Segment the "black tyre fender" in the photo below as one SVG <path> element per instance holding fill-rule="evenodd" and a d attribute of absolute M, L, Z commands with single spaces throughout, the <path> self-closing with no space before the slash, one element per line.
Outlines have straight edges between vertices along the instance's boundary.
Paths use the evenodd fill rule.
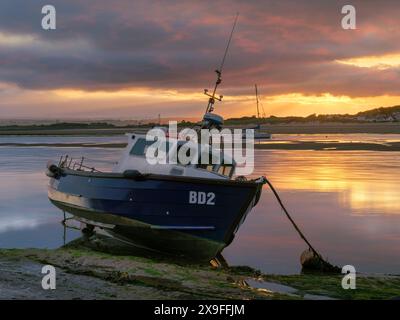
<path fill-rule="evenodd" d="M 57 166 L 57 165 L 52 162 L 48 162 L 47 165 L 46 175 L 51 178 L 56 178 L 56 179 L 61 176 L 62 172 L 62 169 Z"/>

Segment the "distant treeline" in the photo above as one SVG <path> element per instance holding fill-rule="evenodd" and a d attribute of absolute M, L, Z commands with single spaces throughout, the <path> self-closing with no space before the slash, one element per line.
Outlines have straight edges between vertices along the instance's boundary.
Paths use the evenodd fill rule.
<path fill-rule="evenodd" d="M 376 122 L 400 122 L 400 106 L 394 106 L 392 107 L 383 107 L 360 112 L 354 115 L 346 114 L 319 114 L 321 115 L 314 114 L 304 117 L 289 116 L 287 117 L 280 117 L 272 116 L 264 118 L 257 118 L 256 116 L 236 118 L 230 118 L 225 121 L 225 124 L 231 125 L 244 124 L 276 124 L 299 123 L 310 123 L 314 122 L 323 123 L 333 122 L 338 123 L 353 123 Z"/>
<path fill-rule="evenodd" d="M 83 123 L 56 122 L 58 123 L 47 124 L 27 125 L 10 125 L 0 126 L 0 130 L 22 130 L 20 129 L 29 130 L 45 130 L 43 129 L 49 130 L 60 129 L 58 130 L 65 129 L 84 129 L 115 128 L 116 126 L 112 124 L 105 122 Z"/>
<path fill-rule="evenodd" d="M 89 123 L 69 122 L 58 122 L 56 123 L 47 124 L 13 125 L 8 125 L 0 126 L 0 131 L 16 131 L 25 130 L 29 131 L 54 130 L 68 130 L 97 129 L 126 129 L 142 127 L 150 127 L 159 126 L 159 124 L 151 122 L 149 123 L 141 123 L 129 125 L 115 125 L 111 123 L 105 122 L 93 122 Z M 180 126 L 190 126 L 194 124 L 194 123 L 186 121 L 181 121 L 177 124 Z"/>
<path fill-rule="evenodd" d="M 358 113 L 357 116 L 374 117 L 385 116 L 389 117 L 400 113 L 400 106 L 395 106 L 391 107 L 382 107 L 361 112 Z"/>
<path fill-rule="evenodd" d="M 264 118 L 257 118 L 256 116 L 248 117 L 234 118 L 230 118 L 225 121 L 225 124 L 229 125 L 246 124 L 276 124 L 299 123 L 324 122 L 355 122 L 355 120 L 350 118 L 343 117 L 343 115 L 330 115 L 329 118 L 325 115 L 319 115 L 313 114 L 306 117 L 289 116 L 285 117 L 280 117 L 272 116 Z"/>
<path fill-rule="evenodd" d="M 255 116 L 235 118 L 230 118 L 225 120 L 225 125 L 238 125 L 261 124 L 279 124 L 302 123 L 327 123 L 331 122 L 340 123 L 354 123 L 377 122 L 400 122 L 400 106 L 394 106 L 392 107 L 383 107 L 357 113 L 353 115 L 347 114 L 334 114 L 320 115 L 314 114 L 304 117 L 291 116 L 285 117 L 280 117 L 272 116 L 264 118 L 258 118 Z M 11 125 L 0 126 L 0 131 L 37 130 L 44 130 L 101 129 L 126 129 L 142 127 L 152 127 L 160 125 L 154 122 L 138 122 L 137 124 L 123 125 L 117 125 L 104 121 L 102 122 L 92 122 L 88 123 L 82 122 L 58 122 L 49 124 Z M 191 127 L 196 123 L 182 120 L 177 125 L 181 127 Z"/>

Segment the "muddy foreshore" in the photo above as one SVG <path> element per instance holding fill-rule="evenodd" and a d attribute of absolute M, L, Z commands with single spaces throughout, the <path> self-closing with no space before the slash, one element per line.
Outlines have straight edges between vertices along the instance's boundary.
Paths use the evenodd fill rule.
<path fill-rule="evenodd" d="M 112 248 L 114 252 L 116 247 L 100 237 L 95 236 L 91 238 L 80 238 L 61 248 L 52 250 L 38 249 L 0 249 L 0 299 L 170 299 L 174 300 L 191 299 L 336 299 L 396 299 L 400 297 L 400 275 L 373 276 L 357 275 L 357 290 L 344 290 L 341 286 L 342 275 L 303 274 L 299 275 L 278 275 L 264 274 L 249 267 L 216 267 L 206 264 L 189 263 L 184 260 L 172 260 L 144 254 L 138 255 L 119 249 L 117 254 L 109 253 Z M 49 264 L 56 267 L 56 290 L 43 290 L 41 286 L 42 274 L 42 267 Z"/>

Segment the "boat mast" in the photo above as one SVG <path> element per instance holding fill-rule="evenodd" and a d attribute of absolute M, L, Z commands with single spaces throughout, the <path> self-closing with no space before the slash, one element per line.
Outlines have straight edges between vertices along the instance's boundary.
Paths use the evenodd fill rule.
<path fill-rule="evenodd" d="M 217 88 L 222 81 L 222 70 L 224 65 L 228 50 L 230 45 L 234 30 L 235 29 L 239 13 L 237 13 L 234 22 L 230 35 L 225 51 L 220 67 L 216 70 L 215 71 L 217 75 L 217 79 L 212 93 L 211 95 L 208 91 L 208 89 L 204 89 L 204 94 L 208 96 L 209 97 L 208 104 L 206 109 L 206 113 L 211 113 L 214 109 L 214 104 L 216 100 L 221 101 L 222 101 L 223 96 L 222 95 L 216 96 L 216 94 Z"/>
<path fill-rule="evenodd" d="M 259 111 L 259 106 L 258 91 L 257 84 L 255 84 L 256 101 L 257 111 L 257 116 L 258 120 L 260 118 Z"/>

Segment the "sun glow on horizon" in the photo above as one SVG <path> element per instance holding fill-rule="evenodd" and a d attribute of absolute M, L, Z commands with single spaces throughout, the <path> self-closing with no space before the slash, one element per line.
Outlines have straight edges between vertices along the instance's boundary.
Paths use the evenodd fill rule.
<path fill-rule="evenodd" d="M 398 54 L 390 54 L 378 56 L 367 56 L 355 58 L 343 59 L 339 60 L 335 60 L 335 62 L 342 64 L 350 65 L 358 67 L 367 68 L 375 68 L 379 70 L 384 70 L 392 68 L 400 67 L 400 53 Z"/>
<path fill-rule="evenodd" d="M 166 90 L 149 88 L 141 87 L 136 88 L 124 89 L 119 90 L 109 91 L 103 90 L 89 91 L 78 89 L 59 89 L 51 91 L 56 95 L 62 98 L 69 99 L 84 99 L 93 100 L 100 99 L 112 99 L 135 98 L 152 98 L 157 101 L 161 99 L 177 101 L 188 100 L 190 99 L 197 100 L 204 97 L 202 94 L 193 92 L 180 92 L 176 90 Z"/>
<path fill-rule="evenodd" d="M 94 116 L 116 118 L 136 116 L 140 117 L 150 117 L 160 113 L 167 117 L 201 117 L 208 99 L 200 90 L 195 88 L 182 90 L 142 87 L 134 87 L 122 89 L 93 91 L 81 89 L 30 90 L 6 83 L 0 83 L 0 89 L 4 93 L 0 105 L 8 119 L 10 112 L 18 117 L 32 117 L 36 118 L 46 112 L 52 116 L 86 116 L 90 117 Z M 335 95 L 327 92 L 319 94 L 306 94 L 299 92 L 259 96 L 260 101 L 266 117 L 273 116 L 307 116 L 311 114 L 352 114 L 374 108 L 385 106 L 400 105 L 400 96 L 385 95 L 368 97 L 353 97 L 345 95 Z M 254 94 L 229 95 L 230 88 L 225 88 L 226 95 L 221 102 L 217 102 L 215 112 L 227 119 L 228 118 L 256 115 L 256 104 Z"/>
<path fill-rule="evenodd" d="M 274 111 L 278 113 L 273 115 L 308 115 L 310 112 L 319 114 L 338 113 L 347 113 L 356 112 L 377 106 L 388 106 L 399 104 L 400 100 L 400 96 L 388 96 L 390 95 L 371 97 L 352 97 L 345 95 L 334 95 L 328 92 L 317 95 L 308 95 L 301 93 L 292 93 L 260 97 L 260 102 L 262 103 L 267 115 Z M 180 103 L 185 101 L 192 102 L 206 102 L 207 98 L 203 94 L 196 91 L 187 91 L 169 90 L 146 88 L 132 88 L 114 91 L 88 91 L 77 89 L 61 89 L 51 91 L 57 96 L 64 99 L 79 100 L 91 100 L 136 99 L 144 99 L 157 102 L 175 102 Z M 234 96 L 225 96 L 222 104 L 217 104 L 216 107 L 224 108 L 224 101 L 234 112 L 236 108 L 235 105 L 240 107 L 241 111 L 240 116 L 243 116 L 255 114 L 255 100 L 254 96 L 248 95 L 238 95 Z M 282 111 L 282 106 L 288 106 L 288 112 Z M 303 110 L 300 112 L 294 112 L 294 109 Z"/>
<path fill-rule="evenodd" d="M 266 114 L 270 114 L 284 116 L 306 116 L 313 113 L 320 114 L 351 114 L 382 106 L 391 106 L 398 105 L 400 101 L 400 96 L 391 96 L 387 95 L 367 97 L 352 97 L 345 95 L 335 95 L 328 93 L 324 93 L 320 95 L 306 95 L 302 93 L 291 93 L 287 94 L 266 97 L 264 100 L 264 107 Z"/>

